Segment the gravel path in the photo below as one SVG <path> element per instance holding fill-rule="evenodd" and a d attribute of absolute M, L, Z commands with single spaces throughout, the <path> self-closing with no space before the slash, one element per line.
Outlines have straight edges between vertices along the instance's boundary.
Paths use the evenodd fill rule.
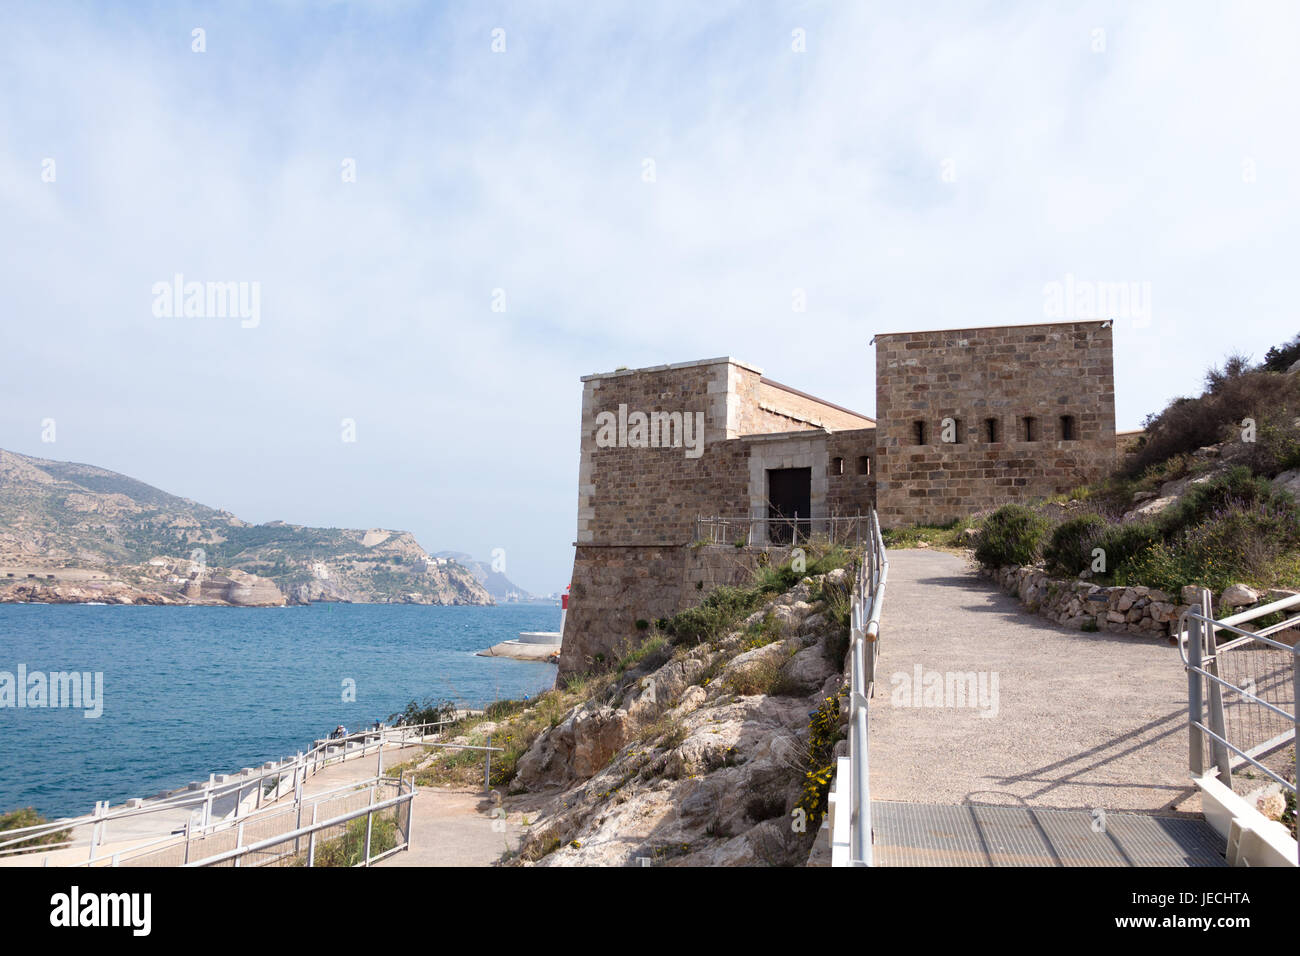
<path fill-rule="evenodd" d="M 961 556 L 932 550 L 891 550 L 875 694 L 871 704 L 870 757 L 873 800 L 956 804 L 969 803 L 1156 812 L 1199 812 L 1199 798 L 1190 784 L 1187 764 L 1186 679 L 1177 650 L 1164 639 L 1102 633 L 1088 634 L 1056 625 L 1022 610 L 1017 600 L 976 575 Z M 945 706 L 910 706 L 905 692 L 914 684 L 918 665 L 924 674 L 972 672 L 983 676 L 984 701 L 960 707 L 956 695 L 944 695 Z"/>

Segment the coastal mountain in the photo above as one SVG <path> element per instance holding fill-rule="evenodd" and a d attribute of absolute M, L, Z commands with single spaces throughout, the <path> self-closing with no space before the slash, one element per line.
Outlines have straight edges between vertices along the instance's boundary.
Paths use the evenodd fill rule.
<path fill-rule="evenodd" d="M 475 578 L 498 603 L 535 601 L 543 599 L 514 584 L 504 573 L 493 568 L 491 562 L 477 560 L 467 553 L 452 551 L 438 551 L 433 557 L 453 561 L 469 570 Z"/>
<path fill-rule="evenodd" d="M 457 561 L 428 555 L 408 531 L 313 528 L 276 521 L 255 526 L 230 513 L 174 496 L 130 477 L 85 464 L 51 461 L 0 450 L 0 601 L 274 605 L 329 601 L 362 603 L 491 604 L 495 602 L 469 568 Z"/>

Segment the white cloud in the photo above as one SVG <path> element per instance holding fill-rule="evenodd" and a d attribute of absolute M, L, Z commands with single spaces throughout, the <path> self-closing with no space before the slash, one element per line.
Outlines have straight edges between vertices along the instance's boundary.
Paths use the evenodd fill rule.
<path fill-rule="evenodd" d="M 102 463 L 253 519 L 412 527 L 429 548 L 510 549 L 512 570 L 527 587 L 552 590 L 566 578 L 574 520 L 580 373 L 732 353 L 764 366 L 773 377 L 869 413 L 874 407 L 872 335 L 880 331 L 1043 320 L 1042 286 L 1063 276 L 1152 283 L 1153 323 L 1117 334 L 1117 391 L 1122 426 L 1195 386 L 1201 369 L 1235 347 L 1257 354 L 1294 334 L 1297 127 L 1294 5 L 1155 5 L 875 8 L 854 4 L 815 6 L 580 5 L 544 17 L 526 5 L 435 16 L 417 4 L 152 12 L 138 22 L 57 20 L 46 7 L 18 8 L 1 40 L 0 199 L 7 223 L 0 274 L 11 302 L 0 369 L 16 396 L 0 413 L 2 446 Z M 261 281 L 264 319 L 256 331 L 215 320 L 154 320 L 149 285 L 178 271 L 194 278 Z M 36 423 L 54 403 L 61 409 L 59 450 L 37 445 Z M 208 27 L 209 53 L 188 53 L 190 21 Z M 358 418 L 358 445 L 339 449 L 338 418 Z M 507 28 L 508 53 L 492 55 L 487 31 Z M 59 183 L 41 184 L 39 163 L 57 157 Z M 344 157 L 357 159 L 358 182 L 339 181 Z M 790 51 L 792 28 L 807 29 L 807 53 Z M 791 313 L 793 288 L 806 289 L 809 312 Z M 1106 53 L 1088 48 L 1095 26 L 1106 28 Z M 656 160 L 657 183 L 641 182 L 643 158 Z M 506 314 L 489 310 L 496 287 L 507 292 Z M 1257 163 L 1257 182 L 1241 182 L 1242 159 Z M 950 158 L 956 182 L 939 178 Z"/>

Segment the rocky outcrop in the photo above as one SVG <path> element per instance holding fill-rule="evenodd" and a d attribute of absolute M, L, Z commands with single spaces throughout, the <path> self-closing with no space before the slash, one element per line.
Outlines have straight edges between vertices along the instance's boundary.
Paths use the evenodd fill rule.
<path fill-rule="evenodd" d="M 154 591 L 146 591 L 124 582 L 116 581 L 99 584 L 65 584 L 30 582 L 19 583 L 0 588 L 0 603 L 84 604 L 93 603 L 120 605 L 161 605 L 184 604 L 189 602 Z"/>
<path fill-rule="evenodd" d="M 518 764 L 512 792 L 538 815 L 522 847 L 522 860 L 542 865 L 737 865 L 802 863 L 807 860 L 819 824 L 804 817 L 800 804 L 810 767 L 810 714 L 825 704 L 840 722 L 846 630 L 817 598 L 827 579 L 807 580 L 769 603 L 716 642 L 681 648 L 626 675 L 605 694 L 571 709 L 554 727 L 538 736 Z M 832 584 L 847 585 L 847 575 L 828 576 Z"/>
<path fill-rule="evenodd" d="M 339 593 L 325 582 L 313 580 L 309 582 L 290 586 L 287 593 L 289 603 L 296 605 L 305 605 L 313 603 L 348 603 L 351 599 Z"/>
<path fill-rule="evenodd" d="M 1300 469 L 1293 469 L 1281 473 L 1272 479 L 1272 483 L 1275 488 L 1289 493 L 1300 503 Z"/>
<path fill-rule="evenodd" d="M 135 582 L 108 579 L 96 580 L 67 580 L 60 577 L 67 572 L 55 572 L 40 579 L 22 579 L 0 586 L 0 603 L 95 603 L 133 605 L 183 605 L 190 604 L 251 607 L 282 606 L 287 603 L 285 595 L 270 580 L 239 571 L 199 573 L 195 571 L 187 578 L 172 577 L 153 580 L 142 572 Z M 153 567 L 168 572 L 175 570 L 163 563 Z"/>
<path fill-rule="evenodd" d="M 409 532 L 380 529 L 310 528 L 276 521 L 254 527 L 231 514 L 168 494 L 124 475 L 87 465 L 38 459 L 0 450 L 0 568 L 16 573 L 60 569 L 74 577 L 94 569 L 143 590 L 198 603 L 258 606 L 285 604 L 285 592 L 298 603 L 335 599 L 369 603 L 490 604 L 494 602 L 468 569 L 453 561 L 434 561 Z M 204 581 L 191 580 L 193 570 L 204 566 Z"/>

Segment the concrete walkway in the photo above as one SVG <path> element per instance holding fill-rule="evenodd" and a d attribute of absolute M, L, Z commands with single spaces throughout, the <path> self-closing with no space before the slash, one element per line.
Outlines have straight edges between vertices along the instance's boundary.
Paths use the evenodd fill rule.
<path fill-rule="evenodd" d="M 1058 626 L 1023 610 L 1017 601 L 974 573 L 961 556 L 932 550 L 891 550 L 876 685 L 869 715 L 872 800 L 938 804 L 980 804 L 1096 811 L 1199 812 L 1199 803 L 1187 769 L 1186 678 L 1176 649 L 1163 639 L 1103 633 L 1089 634 Z M 908 706 L 925 699 L 907 699 L 919 669 L 923 675 L 970 671 L 983 676 L 987 706 Z"/>
<path fill-rule="evenodd" d="M 503 818 L 493 816 L 495 802 L 492 796 L 481 791 L 417 787 L 412 809 L 413 815 L 410 848 L 378 862 L 377 867 L 463 866 L 489 866 L 500 860 L 506 853 L 517 850 L 523 833 L 518 813 Z"/>
<path fill-rule="evenodd" d="M 187 820 L 201 818 L 201 809 L 192 807 L 168 808 L 169 799 L 158 800 L 158 812 L 113 820 L 107 824 L 96 852 L 98 858 L 110 857 L 114 852 L 129 853 L 133 848 L 174 835 L 176 845 L 184 845 L 183 831 Z M 328 765 L 306 779 L 303 789 L 304 802 L 309 806 L 320 794 L 374 777 L 378 769 L 378 754 L 373 752 Z M 91 826 L 73 827 L 72 838 L 81 841 L 81 845 L 63 849 L 0 857 L 0 867 L 55 866 L 80 864 L 87 859 Z M 385 748 L 383 765 L 391 766 L 424 754 L 425 748 L 417 746 Z M 228 817 L 234 810 L 235 794 L 234 790 L 213 801 L 214 818 Z M 278 800 L 263 799 L 260 809 L 268 811 L 274 806 L 293 806 L 293 792 L 288 787 Z M 257 810 L 257 786 L 245 787 L 241 814 Z M 193 800 L 199 793 L 177 791 L 172 798 Z M 291 829 L 294 821 L 284 818 L 277 823 L 282 829 Z M 160 852 L 168 844 L 162 843 L 155 848 Z"/>

